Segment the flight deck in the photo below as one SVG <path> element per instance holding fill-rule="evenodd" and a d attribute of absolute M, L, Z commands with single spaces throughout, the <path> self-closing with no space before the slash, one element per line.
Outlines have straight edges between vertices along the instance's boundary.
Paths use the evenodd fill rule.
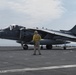
<path fill-rule="evenodd" d="M 60 49 L 56 48 L 58 49 L 55 48 L 51 50 L 47 50 L 45 49 L 41 50 L 42 55 L 38 55 L 38 52 L 37 55 L 33 55 L 33 48 L 28 50 L 24 50 L 20 47 L 0 47 L 0 75 L 76 75 L 76 48 L 69 48 L 66 50 L 61 49 L 59 48 Z"/>

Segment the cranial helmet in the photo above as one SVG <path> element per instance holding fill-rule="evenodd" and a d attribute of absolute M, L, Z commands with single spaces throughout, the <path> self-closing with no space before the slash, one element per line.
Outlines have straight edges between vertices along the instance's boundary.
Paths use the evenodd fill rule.
<path fill-rule="evenodd" d="M 34 31 L 34 34 L 38 34 L 38 31 Z"/>

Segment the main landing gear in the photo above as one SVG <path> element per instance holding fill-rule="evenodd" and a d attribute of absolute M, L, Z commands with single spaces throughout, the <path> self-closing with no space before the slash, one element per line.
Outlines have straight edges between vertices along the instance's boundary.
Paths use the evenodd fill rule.
<path fill-rule="evenodd" d="M 66 42 L 63 47 L 64 50 L 66 50 Z"/>
<path fill-rule="evenodd" d="M 66 46 L 64 46 L 63 49 L 66 50 Z"/>
<path fill-rule="evenodd" d="M 48 49 L 52 49 L 52 45 L 46 45 L 47 50 Z"/>
<path fill-rule="evenodd" d="M 43 46 L 41 46 L 41 51 L 43 48 Z"/>

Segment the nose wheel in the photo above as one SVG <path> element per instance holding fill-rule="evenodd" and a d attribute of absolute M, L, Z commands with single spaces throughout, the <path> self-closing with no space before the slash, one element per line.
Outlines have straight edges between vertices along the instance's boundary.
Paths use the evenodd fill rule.
<path fill-rule="evenodd" d="M 24 50 L 28 50 L 28 45 L 24 44 L 21 43 L 21 45 Z"/>
<path fill-rule="evenodd" d="M 28 50 L 28 45 L 23 45 L 23 49 L 26 50 Z"/>

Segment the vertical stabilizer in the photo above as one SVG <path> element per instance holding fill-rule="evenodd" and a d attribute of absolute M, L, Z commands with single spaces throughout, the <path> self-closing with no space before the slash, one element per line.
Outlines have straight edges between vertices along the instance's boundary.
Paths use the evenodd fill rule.
<path fill-rule="evenodd" d="M 68 30 L 74 34 L 76 34 L 76 25 L 70 30 Z"/>

